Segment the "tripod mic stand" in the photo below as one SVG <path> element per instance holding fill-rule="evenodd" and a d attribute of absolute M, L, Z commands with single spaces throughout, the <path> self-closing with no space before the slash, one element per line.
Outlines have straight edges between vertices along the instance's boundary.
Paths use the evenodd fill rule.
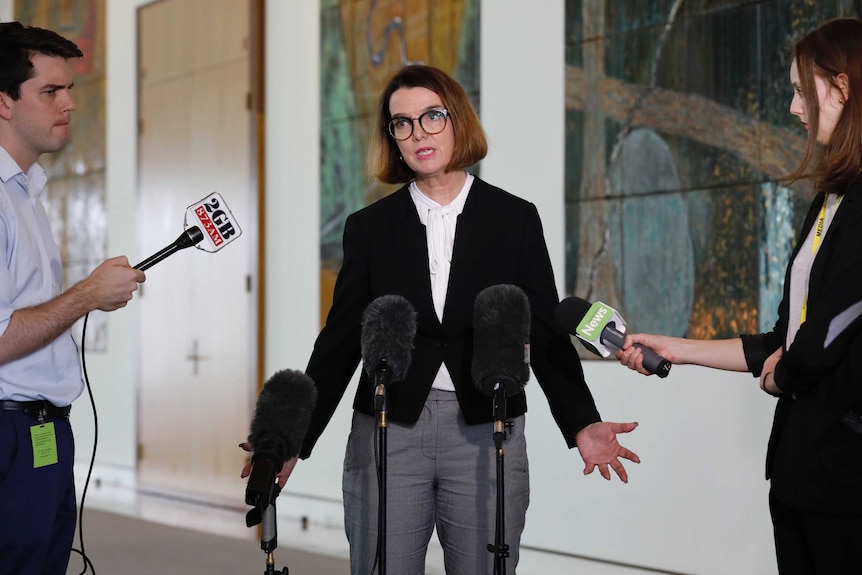
<path fill-rule="evenodd" d="M 389 378 L 389 370 L 385 360 L 382 360 L 381 364 L 375 372 L 375 386 L 374 405 L 377 416 L 378 466 L 378 543 L 377 547 L 378 561 L 378 575 L 386 575 L 386 489 L 387 467 L 387 432 L 388 428 L 386 398 L 386 384 Z"/>
<path fill-rule="evenodd" d="M 505 498 L 504 475 L 504 454 L 503 443 L 506 433 L 506 426 L 504 421 L 506 409 L 506 397 L 503 385 L 497 383 L 494 389 L 494 426 L 493 437 L 496 455 L 496 509 L 495 542 L 487 545 L 488 551 L 495 554 L 494 575 L 506 575 L 506 560 L 509 556 L 509 545 L 505 543 Z"/>
<path fill-rule="evenodd" d="M 284 575 L 289 575 L 289 571 L 286 566 L 280 571 L 275 571 L 275 562 L 273 553 L 277 546 L 277 528 L 275 499 L 280 492 L 280 488 L 276 484 L 273 497 L 262 513 L 261 540 L 261 548 L 266 554 L 266 567 L 264 575 L 274 575 L 277 573 Z"/>
<path fill-rule="evenodd" d="M 280 571 L 275 571 L 274 551 L 277 547 L 276 499 L 280 493 L 281 489 L 275 481 L 277 471 L 276 466 L 276 461 L 268 457 L 261 457 L 255 462 L 258 472 L 253 467 L 246 493 L 246 503 L 256 505 L 246 514 L 246 523 L 248 528 L 261 523 L 261 548 L 266 554 L 266 567 L 264 575 L 290 575 L 287 566 Z"/>

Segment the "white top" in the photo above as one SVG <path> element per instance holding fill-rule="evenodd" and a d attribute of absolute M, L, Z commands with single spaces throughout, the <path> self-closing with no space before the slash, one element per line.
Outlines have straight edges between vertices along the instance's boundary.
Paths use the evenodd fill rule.
<path fill-rule="evenodd" d="M 817 219 L 811 229 L 792 264 L 790 277 L 788 325 L 785 345 L 788 349 L 793 342 L 800 326 L 803 302 L 807 298 L 811 268 L 817 253 L 812 253 L 812 247 L 817 228 Z M 840 197 L 835 194 L 827 194 L 826 199 L 826 206 L 820 246 L 826 234 L 840 202 Z"/>
<path fill-rule="evenodd" d="M 469 172 L 462 189 L 450 204 L 444 206 L 431 199 L 420 191 L 415 182 L 410 183 L 409 191 L 418 213 L 420 221 L 426 228 L 430 277 L 433 303 L 438 320 L 442 321 L 449 280 L 457 219 L 463 209 L 474 179 Z M 445 363 L 442 363 L 431 387 L 442 390 L 454 391 L 454 385 Z"/>
<path fill-rule="evenodd" d="M 3 257 L 0 267 L 0 335 L 5 331 L 15 310 L 39 305 L 58 296 L 62 289 L 62 270 L 59 250 L 51 233 L 48 219 L 39 197 L 48 181 L 44 171 L 36 162 L 29 169 L 26 175 L 6 151 L 0 147 L 0 253 Z M 77 346 L 69 329 L 45 347 L 26 356 L 0 366 L 0 399 L 20 401 L 47 400 L 57 406 L 68 406 L 84 391 Z"/>

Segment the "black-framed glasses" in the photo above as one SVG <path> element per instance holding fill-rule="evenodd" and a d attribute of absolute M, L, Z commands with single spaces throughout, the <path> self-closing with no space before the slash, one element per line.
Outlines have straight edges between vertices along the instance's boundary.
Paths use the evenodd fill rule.
<path fill-rule="evenodd" d="M 390 135 L 397 141 L 402 141 L 410 138 L 413 134 L 415 121 L 418 120 L 420 126 L 425 133 L 432 135 L 442 132 L 446 126 L 449 113 L 448 109 L 444 108 L 437 108 L 425 112 L 417 118 L 410 118 L 402 116 L 397 116 L 391 119 L 388 126 Z"/>

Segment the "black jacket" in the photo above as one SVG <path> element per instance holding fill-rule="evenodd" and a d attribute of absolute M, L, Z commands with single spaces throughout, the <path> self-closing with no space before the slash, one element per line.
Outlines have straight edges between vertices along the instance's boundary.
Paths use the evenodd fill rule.
<path fill-rule="evenodd" d="M 842 421 L 848 411 L 862 412 L 862 288 L 862 191 L 862 184 L 849 187 L 837 210 L 812 263 L 809 281 L 807 320 L 800 328 L 790 348 L 785 351 L 775 370 L 775 382 L 785 393 L 778 401 L 767 453 L 766 472 L 772 483 L 773 494 L 784 503 L 800 509 L 828 513 L 862 513 L 862 437 Z M 772 332 L 742 337 L 748 366 L 755 375 L 760 375 L 765 360 L 773 351 L 784 345 L 787 331 L 790 269 L 788 265 L 778 320 Z M 816 221 L 824 196 L 818 193 L 811 205 L 791 260 L 791 264 Z"/>
<path fill-rule="evenodd" d="M 361 359 L 361 317 L 368 304 L 377 297 L 391 293 L 405 297 L 417 311 L 417 329 L 411 364 L 405 381 L 387 388 L 388 419 L 409 424 L 417 420 L 441 364 L 445 361 L 454 383 L 459 404 L 468 424 L 493 421 L 492 401 L 474 386 L 471 375 L 474 300 L 482 289 L 499 284 L 514 284 L 523 289 L 529 298 L 531 310 L 531 365 L 550 404 L 552 413 L 569 447 L 573 447 L 578 430 L 601 419 L 586 384 L 579 358 L 568 336 L 557 327 L 553 318 L 558 295 L 538 213 L 534 205 L 475 178 L 456 228 L 449 283 L 442 323 L 438 320 L 432 302 L 426 233 L 406 186 L 348 217 L 345 225 L 343 265 L 336 282 L 332 306 L 325 325 L 318 338 L 306 371 L 318 386 L 318 400 L 300 455 L 307 458 L 331 417 Z M 363 369 L 353 406 L 359 412 L 374 414 L 372 382 Z M 523 392 L 507 399 L 507 417 L 515 417 L 527 411 L 526 398 Z"/>

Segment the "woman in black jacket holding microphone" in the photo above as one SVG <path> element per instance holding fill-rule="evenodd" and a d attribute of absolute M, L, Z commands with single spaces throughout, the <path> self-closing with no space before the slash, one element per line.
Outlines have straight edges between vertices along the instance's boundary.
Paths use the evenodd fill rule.
<path fill-rule="evenodd" d="M 808 150 L 793 177 L 813 176 L 818 193 L 812 203 L 787 269 L 778 320 L 772 331 L 728 340 L 693 340 L 645 334 L 627 335 L 625 350 L 616 353 L 621 362 L 644 373 L 641 351 L 631 344 L 642 343 L 674 363 L 687 363 L 734 371 L 749 371 L 760 378 L 760 388 L 778 398 L 767 454 L 766 478 L 771 479 L 770 504 L 780 574 L 827 575 L 862 572 L 862 361 L 862 152 L 862 22 L 852 18 L 829 21 L 797 43 L 789 75 L 794 93 L 789 109 L 808 130 Z"/>

